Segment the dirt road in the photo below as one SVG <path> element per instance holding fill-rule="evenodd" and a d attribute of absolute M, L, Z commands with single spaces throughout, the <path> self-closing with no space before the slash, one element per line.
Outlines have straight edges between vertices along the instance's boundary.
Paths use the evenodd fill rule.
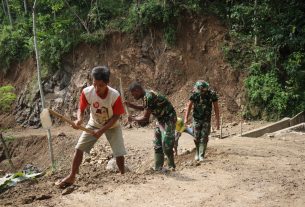
<path fill-rule="evenodd" d="M 62 196 L 60 190 L 55 190 L 52 181 L 68 172 L 62 169 L 59 173 L 40 180 L 34 185 L 23 184 L 14 190 L 7 191 L 0 196 L 2 205 L 11 206 L 60 206 L 64 207 L 73 206 L 101 206 L 105 207 L 116 206 L 134 207 L 139 206 L 153 207 L 158 206 L 192 207 L 205 206 L 269 206 L 287 206 L 300 207 L 305 206 L 305 134 L 300 132 L 278 135 L 274 137 L 250 138 L 235 137 L 231 136 L 225 139 L 218 139 L 212 138 L 209 144 L 207 153 L 206 160 L 200 164 L 193 161 L 193 152 L 189 152 L 193 147 L 192 139 L 187 135 L 182 135 L 180 143 L 180 154 L 177 159 L 177 171 L 163 174 L 150 172 L 153 156 L 151 138 L 153 133 L 151 129 L 124 130 L 126 146 L 130 150 L 126 160 L 131 170 L 124 176 L 104 171 L 105 163 L 100 162 L 97 168 L 96 163 L 91 161 L 83 164 L 77 187 L 71 194 Z M 41 193 L 51 195 L 51 199 L 43 200 L 35 199 L 27 204 L 26 198 L 41 195 Z M 28 193 L 22 194 L 16 192 L 21 188 Z M 99 145 L 105 146 L 106 142 L 102 140 Z"/>

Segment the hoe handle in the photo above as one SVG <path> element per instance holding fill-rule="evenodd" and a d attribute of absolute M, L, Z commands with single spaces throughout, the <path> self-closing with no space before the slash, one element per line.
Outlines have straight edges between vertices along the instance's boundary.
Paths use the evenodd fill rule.
<path fill-rule="evenodd" d="M 48 109 L 50 114 L 54 115 L 55 116 L 63 121 L 67 122 L 68 123 L 73 126 L 76 126 L 75 123 L 69 119 L 62 115 L 50 109 Z M 93 135 L 94 133 L 95 132 L 82 126 L 77 126 L 77 127 L 83 131 L 84 131 Z"/>

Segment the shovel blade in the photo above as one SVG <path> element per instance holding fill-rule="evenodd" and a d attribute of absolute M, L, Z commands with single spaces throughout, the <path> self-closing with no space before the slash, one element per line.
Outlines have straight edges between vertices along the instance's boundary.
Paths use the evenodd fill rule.
<path fill-rule="evenodd" d="M 44 108 L 40 114 L 40 120 L 43 128 L 48 129 L 50 129 L 52 126 L 52 121 L 50 115 L 49 110 L 45 108 L 45 110 Z"/>

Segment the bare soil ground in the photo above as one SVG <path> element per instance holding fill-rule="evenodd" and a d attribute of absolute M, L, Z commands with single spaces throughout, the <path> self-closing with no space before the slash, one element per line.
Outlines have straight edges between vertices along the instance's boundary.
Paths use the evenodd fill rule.
<path fill-rule="evenodd" d="M 108 160 L 111 156 L 111 149 L 103 136 L 96 146 L 90 156 L 86 156 L 72 192 L 67 195 L 62 195 L 63 191 L 54 187 L 54 182 L 68 174 L 74 146 L 80 133 L 66 126 L 52 129 L 54 153 L 57 169 L 56 173 L 51 173 L 49 166 L 49 161 L 45 131 L 38 129 L 16 129 L 5 132 L 5 136 L 11 137 L 10 147 L 13 151 L 13 161 L 20 169 L 29 162 L 47 172 L 44 176 L 38 179 L 24 182 L 0 194 L 0 206 L 124 206 L 128 207 L 141 206 L 269 206 L 305 206 L 305 164 L 305 134 L 300 132 L 255 138 L 238 137 L 239 126 L 234 124 L 227 124 L 224 129 L 225 139 L 218 139 L 216 135 L 220 132 L 212 133 L 207 152 L 206 161 L 199 163 L 193 161 L 194 153 L 192 140 L 190 136 L 185 134 L 180 138 L 179 154 L 176 160 L 178 169 L 174 172 L 162 173 L 156 173 L 150 170 L 153 163 L 153 153 L 152 144 L 153 130 L 149 128 L 129 129 L 124 130 L 125 143 L 128 150 L 126 162 L 130 171 L 123 176 L 119 174 L 105 170 Z M 267 123 L 256 122 L 244 125 L 245 130 Z M 9 171 L 7 159 L 0 164 L 2 173 Z"/>

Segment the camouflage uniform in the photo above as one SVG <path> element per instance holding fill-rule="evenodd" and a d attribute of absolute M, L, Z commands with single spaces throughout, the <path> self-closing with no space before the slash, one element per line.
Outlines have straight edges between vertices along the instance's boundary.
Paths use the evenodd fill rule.
<path fill-rule="evenodd" d="M 191 95 L 190 99 L 193 103 L 194 107 L 193 112 L 193 119 L 194 135 L 197 140 L 199 143 L 203 143 L 208 142 L 208 137 L 210 133 L 211 124 L 212 104 L 213 102 L 218 101 L 218 97 L 215 91 L 208 89 L 208 91 L 202 97 L 199 92 L 195 92 Z"/>
<path fill-rule="evenodd" d="M 189 100 L 192 101 L 194 106 L 193 111 L 193 122 L 194 136 L 196 140 L 195 142 L 197 153 L 195 157 L 196 160 L 203 160 L 208 141 L 208 137 L 210 133 L 211 124 L 212 104 L 213 102 L 218 101 L 218 97 L 215 91 L 208 89 L 206 93 L 203 95 L 198 91 L 193 92 Z"/>
<path fill-rule="evenodd" d="M 163 166 L 164 162 L 164 154 L 168 157 L 168 166 L 171 168 L 175 168 L 174 158 L 173 153 L 173 149 L 175 137 L 176 112 L 172 104 L 168 101 L 166 97 L 157 93 L 153 91 L 146 91 L 144 98 L 144 108 L 149 109 L 156 118 L 157 118 L 159 126 L 155 127 L 155 138 L 154 142 L 155 156 L 155 169 L 158 170 Z"/>

